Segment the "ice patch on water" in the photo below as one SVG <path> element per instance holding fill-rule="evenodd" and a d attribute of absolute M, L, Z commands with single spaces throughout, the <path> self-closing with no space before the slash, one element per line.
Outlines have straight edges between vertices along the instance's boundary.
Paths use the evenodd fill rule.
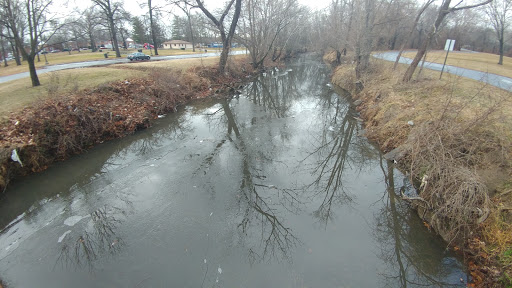
<path fill-rule="evenodd" d="M 61 243 L 66 236 L 67 234 L 71 233 L 71 230 L 68 230 L 65 232 L 59 237 L 58 242 L 59 243 Z"/>
<path fill-rule="evenodd" d="M 71 226 L 73 226 L 79 222 L 83 219 L 90 217 L 90 215 L 84 216 L 74 215 L 76 216 L 71 216 L 67 218 L 64 222 L 65 225 L 73 227 Z"/>

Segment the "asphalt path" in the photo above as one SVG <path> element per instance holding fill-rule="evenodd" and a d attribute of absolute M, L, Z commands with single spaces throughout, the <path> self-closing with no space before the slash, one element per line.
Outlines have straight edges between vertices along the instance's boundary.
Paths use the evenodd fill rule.
<path fill-rule="evenodd" d="M 122 63 L 128 63 L 131 61 L 126 58 L 114 58 L 116 59 L 90 61 L 70 63 L 46 66 L 46 67 L 37 69 L 37 73 L 38 75 L 50 72 L 68 69 L 83 68 L 88 67 L 99 66 L 103 66 Z M 172 60 L 181 59 L 198 58 L 215 57 L 220 56 L 220 52 L 208 52 L 210 53 L 187 54 L 183 55 L 161 56 L 152 56 L 150 61 L 155 61 Z M 3 83 L 14 80 L 30 77 L 29 71 L 26 72 L 0 77 L 0 83 Z M 232 51 L 229 55 L 236 55 L 245 54 L 245 51 Z"/>
<path fill-rule="evenodd" d="M 492 85 L 505 90 L 512 91 L 512 78 L 507 77 L 485 72 L 477 71 L 469 69 L 462 68 L 454 66 L 446 65 L 443 72 L 465 77 L 486 83 Z M 394 62 L 398 54 L 398 51 L 388 51 L 390 52 L 385 52 L 374 54 L 375 59 L 376 58 Z M 441 71 L 443 65 L 441 64 L 429 62 L 425 62 L 424 67 L 432 70 Z M 399 63 L 410 64 L 412 61 L 412 59 L 401 57 Z"/>

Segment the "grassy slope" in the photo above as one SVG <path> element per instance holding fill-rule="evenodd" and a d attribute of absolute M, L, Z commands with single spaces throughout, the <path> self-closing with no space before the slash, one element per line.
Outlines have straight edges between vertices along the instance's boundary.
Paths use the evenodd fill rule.
<path fill-rule="evenodd" d="M 461 159 L 477 160 L 465 162 L 470 167 L 467 171 L 486 186 L 490 199 L 491 213 L 487 220 L 474 231 L 481 231 L 466 239 L 469 243 L 465 249 L 477 252 L 474 266 L 470 266 L 470 272 L 482 287 L 490 287 L 487 281 L 492 278 L 492 273 L 482 274 L 478 267 L 485 266 L 490 267 L 497 266 L 502 273 L 501 277 L 502 285 L 512 285 L 512 280 L 506 278 L 512 276 L 512 181 L 510 181 L 512 152 L 512 100 L 509 92 L 490 86 L 486 86 L 476 81 L 450 75 L 439 82 L 438 78 L 439 72 L 425 70 L 419 80 L 404 84 L 400 80 L 405 70 L 405 65 L 400 66 L 396 72 L 391 70 L 392 63 L 375 60 L 374 65 L 374 73 L 364 80 L 365 89 L 354 97 L 363 100 L 363 104 L 358 107 L 365 122 L 367 136 L 377 142 L 385 152 L 400 146 L 405 147 L 409 153 L 400 163 L 421 178 L 421 169 L 432 178 L 432 167 L 439 159 L 455 155 L 452 160 L 459 166 Z M 333 83 L 349 88 L 354 81 L 354 67 L 346 65 L 338 68 L 333 76 Z M 445 154 L 435 151 L 440 145 L 431 150 L 438 138 L 454 147 Z M 418 162 L 424 166 L 410 164 L 423 157 L 425 151 L 433 153 L 432 162 Z M 456 181 L 453 187 L 460 187 L 466 184 L 466 180 Z M 448 175 L 449 180 L 461 175 Z M 408 125 L 407 121 L 414 121 L 414 126 Z M 459 157 L 455 154 L 465 151 Z M 441 127 L 434 130 L 429 127 Z M 421 154 L 413 154 L 417 150 Z M 463 171 L 458 168 L 454 171 Z"/>
<path fill-rule="evenodd" d="M 455 66 L 475 70 L 500 75 L 512 78 L 512 57 L 504 57 L 504 65 L 498 65 L 499 56 L 494 54 L 484 53 L 471 53 L 455 51 L 448 54 L 447 65 Z M 446 51 L 429 51 L 427 55 L 427 61 L 443 64 L 446 55 Z M 417 54 L 414 52 L 403 53 L 403 56 L 412 59 Z"/>
<path fill-rule="evenodd" d="M 209 57 L 202 59 L 198 58 L 188 59 L 179 59 L 167 61 L 139 62 L 111 65 L 107 67 L 95 67 L 76 69 L 63 70 L 40 75 L 41 86 L 36 87 L 32 87 L 29 78 L 15 80 L 0 84 L 0 122 L 5 120 L 10 114 L 45 99 L 89 88 L 93 88 L 110 82 L 132 78 L 146 78 L 146 72 L 154 68 L 168 68 L 185 70 L 195 66 L 213 66 L 218 64 L 218 57 Z M 233 59 L 244 58 L 244 55 L 231 56 Z"/>

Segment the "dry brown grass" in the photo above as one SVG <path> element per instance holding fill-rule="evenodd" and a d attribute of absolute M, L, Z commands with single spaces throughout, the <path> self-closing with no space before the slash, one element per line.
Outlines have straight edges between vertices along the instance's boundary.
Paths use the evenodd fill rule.
<path fill-rule="evenodd" d="M 438 80 L 439 72 L 424 70 L 419 78 L 409 83 L 402 83 L 401 79 L 406 67 L 402 65 L 395 71 L 391 70 L 392 64 L 374 59 L 372 72 L 361 80 L 365 89 L 354 97 L 364 101 L 358 108 L 365 121 L 365 130 L 368 137 L 376 142 L 385 152 L 400 146 L 404 156 L 397 163 L 412 176 L 413 182 L 418 183 L 418 191 L 425 202 L 417 204 L 426 208 L 431 224 L 447 239 L 467 240 L 471 232 L 476 232 L 480 222 L 486 219 L 481 239 L 488 243 L 488 254 L 498 260 L 501 271 L 512 275 L 512 197 L 511 186 L 509 179 L 512 172 L 512 100 L 509 92 L 465 78 L 449 75 L 442 80 Z M 333 76 L 333 82 L 343 87 L 354 88 L 354 66 L 338 67 Z M 503 210 L 499 207 L 511 208 Z M 407 123 L 413 121 L 412 126 Z"/>
<path fill-rule="evenodd" d="M 49 98 L 62 95 L 79 90 L 95 87 L 110 82 L 141 75 L 135 71 L 126 69 L 117 69 L 109 67 L 93 67 L 87 68 L 57 71 L 40 75 L 41 86 L 35 87 L 31 87 L 30 78 L 15 80 L 0 84 L 0 121 L 3 121 L 11 113 L 22 109 L 27 106 L 29 106 L 36 102 Z"/>
<path fill-rule="evenodd" d="M 93 88 L 114 81 L 136 77 L 141 78 L 145 78 L 154 70 L 169 69 L 177 71 L 186 71 L 193 67 L 215 67 L 218 63 L 218 57 L 180 59 L 167 61 L 143 62 L 112 65 L 108 67 L 95 67 L 76 69 L 63 70 L 39 75 L 42 86 L 36 87 L 32 87 L 29 78 L 15 80 L 0 84 L 0 121 L 4 121 L 11 112 L 19 111 L 25 107 L 48 98 L 56 97 L 88 88 Z M 248 57 L 244 55 L 231 56 L 230 63 L 236 63 L 245 61 Z"/>
<path fill-rule="evenodd" d="M 471 53 L 455 51 L 454 52 L 450 52 L 447 61 L 447 65 L 455 66 L 474 70 L 496 74 L 512 78 L 512 58 L 504 56 L 504 65 L 498 65 L 499 56 L 494 54 L 484 53 Z M 427 55 L 427 61 L 443 64 L 446 55 L 446 51 L 429 51 Z M 417 54 L 414 52 L 408 52 L 403 54 L 404 57 L 413 58 Z"/>

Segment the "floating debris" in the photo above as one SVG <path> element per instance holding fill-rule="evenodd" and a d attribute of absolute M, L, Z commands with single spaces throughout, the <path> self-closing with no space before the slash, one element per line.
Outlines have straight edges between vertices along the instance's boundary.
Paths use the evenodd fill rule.
<path fill-rule="evenodd" d="M 219 274 L 222 274 L 222 270 L 220 266 L 219 266 L 217 271 L 218 271 Z"/>
<path fill-rule="evenodd" d="M 13 149 L 11 155 L 11 159 L 12 161 L 20 163 L 20 164 L 23 168 L 23 163 L 22 165 L 21 159 L 20 159 L 16 149 Z"/>
<path fill-rule="evenodd" d="M 67 234 L 71 233 L 71 230 L 68 230 L 65 232 L 59 237 L 58 242 L 59 243 L 61 243 L 66 236 Z"/>
<path fill-rule="evenodd" d="M 77 216 L 72 216 L 67 218 L 64 222 L 65 225 L 73 227 L 71 226 L 73 226 L 79 222 L 83 219 L 90 217 L 90 215 L 85 216 L 81 216 L 75 215 Z"/>

